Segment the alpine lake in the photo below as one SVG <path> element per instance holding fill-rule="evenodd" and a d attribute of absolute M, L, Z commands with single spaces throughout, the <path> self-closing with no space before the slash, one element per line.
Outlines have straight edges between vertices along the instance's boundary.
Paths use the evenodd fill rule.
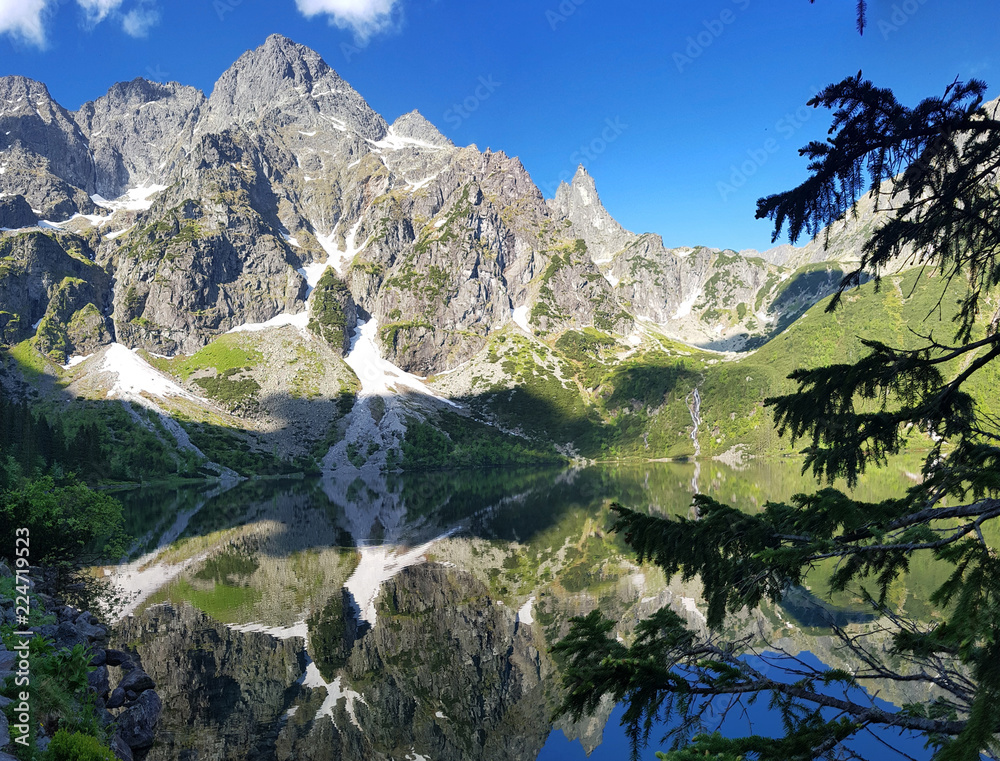
<path fill-rule="evenodd" d="M 616 635 L 628 642 L 639 620 L 668 604 L 697 631 L 705 631 L 698 581 L 669 580 L 652 564 L 639 565 L 623 537 L 613 531 L 612 502 L 666 516 L 690 515 L 694 490 L 749 511 L 818 487 L 797 459 L 752 460 L 737 468 L 715 461 L 601 465 L 565 470 L 462 470 L 388 475 L 358 471 L 347 478 L 264 480 L 119 491 L 131 535 L 141 537 L 133 563 L 104 570 L 133 593 L 127 614 L 117 622 L 112 644 L 136 651 L 165 703 L 150 761 L 256 759 L 440 761 L 482 759 L 626 759 L 630 744 L 619 721 L 623 709 L 606 699 L 599 714 L 577 722 L 552 716 L 561 699 L 561 666 L 549 650 L 568 630 L 570 619 L 597 608 L 618 623 Z M 790 590 L 782 603 L 732 617 L 733 634 L 752 634 L 759 653 L 774 651 L 835 667 L 851 667 L 828 622 L 862 633 L 880 626 L 860 592 L 828 595 L 825 568 L 817 568 L 804 587 Z M 943 567 L 917 563 L 891 589 L 890 605 L 914 618 L 932 620 L 929 594 L 944 578 Z M 915 455 L 864 476 L 852 494 L 871 501 L 900 494 L 918 478 L 921 456 Z M 727 733 L 781 731 L 763 699 L 762 705 L 727 715 L 721 727 Z M 927 699 L 928 694 L 886 685 L 877 698 L 899 705 Z M 883 741 L 925 757 L 920 742 L 896 734 Z M 639 758 L 653 758 L 661 735 L 654 731 Z"/>

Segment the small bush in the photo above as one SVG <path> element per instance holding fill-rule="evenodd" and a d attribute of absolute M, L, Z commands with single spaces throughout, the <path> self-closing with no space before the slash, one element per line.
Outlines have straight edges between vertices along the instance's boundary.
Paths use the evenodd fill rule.
<path fill-rule="evenodd" d="M 77 732 L 71 733 L 64 730 L 58 730 L 49 745 L 43 758 L 47 761 L 117 761 L 111 749 L 92 736 Z"/>
<path fill-rule="evenodd" d="M 0 494 L 0 535 L 14 538 L 16 529 L 26 528 L 30 541 L 30 555 L 32 563 L 50 565 L 68 564 L 78 566 L 121 557 L 127 547 L 121 504 L 108 495 L 71 480 L 59 485 L 50 476 L 23 483 L 19 488 Z M 0 551 L 0 555 L 13 567 L 15 542 L 11 541 Z"/>

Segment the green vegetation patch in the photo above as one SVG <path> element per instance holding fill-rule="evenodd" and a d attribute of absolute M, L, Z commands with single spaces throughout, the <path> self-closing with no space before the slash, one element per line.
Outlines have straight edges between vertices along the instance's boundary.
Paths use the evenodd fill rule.
<path fill-rule="evenodd" d="M 420 329 L 433 330 L 433 326 L 425 320 L 413 320 L 390 323 L 384 326 L 380 330 L 380 336 L 384 345 L 388 347 L 396 347 L 398 337 L 401 332 L 406 332 L 416 329 Z"/>
<path fill-rule="evenodd" d="M 346 305 L 350 302 L 351 296 L 346 284 L 337 276 L 333 269 L 328 267 L 320 279 L 312 295 L 311 315 L 308 325 L 309 330 L 339 350 L 343 349 L 346 341 L 347 319 Z"/>
<path fill-rule="evenodd" d="M 263 599 L 261 590 L 248 586 L 223 583 L 216 583 L 209 589 L 202 589 L 183 578 L 169 587 L 166 599 L 178 603 L 187 602 L 214 619 L 224 623 L 241 623 L 245 621 L 249 612 Z"/>
<path fill-rule="evenodd" d="M 186 380 L 194 373 L 203 370 L 214 369 L 219 375 L 231 370 L 238 370 L 259 365 L 265 359 L 261 352 L 252 347 L 251 339 L 244 335 L 236 333 L 220 336 L 191 356 L 166 359 L 152 357 L 148 360 L 159 369 L 178 375 Z"/>
<path fill-rule="evenodd" d="M 309 634 L 310 654 L 324 679 L 329 682 L 333 681 L 336 671 L 345 666 L 350 649 L 345 639 L 346 630 L 345 613 L 342 593 L 338 590 L 329 599 L 323 608 L 312 614 L 307 621 Z"/>
<path fill-rule="evenodd" d="M 565 462 L 565 458 L 559 455 L 551 444 L 541 444 L 510 435 L 477 421 L 447 411 L 439 413 L 434 425 L 409 418 L 403 445 L 403 468 L 407 470 L 528 465 Z"/>
<path fill-rule="evenodd" d="M 35 380 L 48 373 L 53 374 L 59 374 L 59 368 L 48 358 L 38 351 L 33 340 L 29 339 L 10 347 L 7 351 L 17 363 L 22 374 L 29 380 Z"/>
<path fill-rule="evenodd" d="M 254 378 L 240 378 L 234 377 L 239 373 L 250 368 L 230 368 L 214 377 L 197 378 L 193 382 L 202 388 L 206 395 L 224 404 L 230 409 L 255 403 L 261 387 Z"/>

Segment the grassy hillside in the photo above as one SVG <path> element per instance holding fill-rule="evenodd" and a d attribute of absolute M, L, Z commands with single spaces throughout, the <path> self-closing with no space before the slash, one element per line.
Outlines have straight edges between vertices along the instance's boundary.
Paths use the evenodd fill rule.
<path fill-rule="evenodd" d="M 765 398 L 794 391 L 795 385 L 786 378 L 795 369 L 854 362 L 867 352 L 860 339 L 875 339 L 897 347 L 917 347 L 923 342 L 917 332 L 947 342 L 954 336 L 955 293 L 941 298 L 942 281 L 913 270 L 885 278 L 879 289 L 871 282 L 846 295 L 842 306 L 832 313 L 825 312 L 829 298 L 815 305 L 783 333 L 754 352 L 733 356 L 700 351 L 648 330 L 643 346 L 629 350 L 610 335 L 593 329 L 569 331 L 541 345 L 511 331 L 496 336 L 476 361 L 465 402 L 507 428 L 572 446 L 582 456 L 601 459 L 693 456 L 692 419 L 693 390 L 697 387 L 701 400 L 701 421 L 698 438 L 702 455 L 717 456 L 740 444 L 753 455 L 790 454 L 802 448 L 777 435 Z M 1000 378 L 1000 368 L 988 368 L 970 387 L 986 412 L 996 415 L 1000 410 L 995 389 Z M 957 372 L 957 366 L 944 368 L 945 374 Z"/>

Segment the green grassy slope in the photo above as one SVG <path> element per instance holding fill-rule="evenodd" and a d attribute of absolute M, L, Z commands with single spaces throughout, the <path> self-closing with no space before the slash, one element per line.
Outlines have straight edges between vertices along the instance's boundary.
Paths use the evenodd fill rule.
<path fill-rule="evenodd" d="M 846 295 L 842 307 L 827 314 L 828 298 L 815 305 L 783 333 L 754 352 L 738 356 L 713 354 L 676 343 L 652 331 L 641 348 L 623 356 L 624 346 L 598 330 L 568 331 L 544 346 L 507 333 L 493 339 L 480 360 L 495 371 L 485 372 L 466 402 L 504 426 L 574 447 L 581 456 L 600 459 L 680 457 L 694 455 L 691 408 L 696 387 L 701 397 L 701 421 L 698 438 L 702 455 L 720 455 L 738 444 L 754 455 L 790 454 L 802 447 L 778 436 L 765 398 L 794 391 L 795 385 L 786 378 L 795 369 L 854 362 L 867 352 L 860 339 L 875 339 L 896 347 L 921 346 L 920 333 L 947 342 L 954 337 L 955 292 L 941 298 L 942 281 L 913 270 L 885 278 L 878 290 L 872 282 Z M 994 390 L 1000 380 L 1000 368 L 988 368 L 970 387 L 984 410 L 997 416 L 1000 406 Z M 956 373 L 958 366 L 944 369 Z"/>

